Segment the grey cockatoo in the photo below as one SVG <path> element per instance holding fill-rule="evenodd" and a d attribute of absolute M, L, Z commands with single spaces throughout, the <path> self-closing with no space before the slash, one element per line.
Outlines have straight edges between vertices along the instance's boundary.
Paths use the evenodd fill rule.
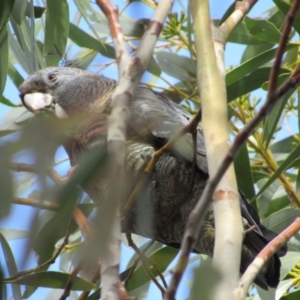
<path fill-rule="evenodd" d="M 186 222 L 189 214 L 202 192 L 209 176 L 208 172 L 205 148 L 202 132 L 199 128 L 197 136 L 197 152 L 196 169 L 193 185 L 190 184 L 193 156 L 193 146 L 191 134 L 186 135 L 158 160 L 153 171 L 143 189 L 139 194 L 129 213 L 125 217 L 122 224 L 122 230 L 152 238 L 174 247 L 179 247 L 181 242 Z M 81 116 L 76 124 L 65 135 L 65 148 L 69 156 L 72 165 L 80 164 L 81 156 L 93 147 L 105 147 L 107 130 L 106 121 L 110 103 L 110 97 L 116 85 L 115 81 L 81 69 L 66 67 L 53 67 L 38 71 L 29 77 L 20 87 L 20 96 L 25 107 L 31 111 L 48 110 L 52 111 L 57 118 L 74 118 Z M 166 143 L 174 134 L 191 120 L 192 116 L 164 95 L 143 87 L 138 87 L 135 93 L 131 109 L 131 114 L 127 131 L 127 149 L 126 166 L 129 173 L 126 192 L 130 195 L 146 165 L 156 150 Z M 243 272 L 258 253 L 276 235 L 261 225 L 257 213 L 247 202 L 241 193 L 240 200 L 243 222 L 245 229 L 240 270 Z M 279 256 L 284 255 L 286 251 L 285 245 L 279 252 L 274 254 L 254 282 L 265 289 L 277 286 L 279 281 L 280 266 Z M 208 212 L 193 251 L 212 256 L 214 245 L 214 220 L 212 206 Z M 95 190 L 101 186 L 94 177 Z M 89 188 L 88 193 L 93 197 L 93 193 Z M 255 229 L 248 230 L 251 226 Z"/>

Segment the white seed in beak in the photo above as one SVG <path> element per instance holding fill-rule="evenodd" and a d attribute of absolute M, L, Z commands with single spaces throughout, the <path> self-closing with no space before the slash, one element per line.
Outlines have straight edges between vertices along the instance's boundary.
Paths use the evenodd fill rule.
<path fill-rule="evenodd" d="M 33 112 L 41 109 L 46 108 L 50 106 L 52 102 L 52 98 L 53 98 L 50 94 L 40 93 L 33 93 L 29 94 L 26 94 L 24 97 L 24 101 L 27 107 Z"/>

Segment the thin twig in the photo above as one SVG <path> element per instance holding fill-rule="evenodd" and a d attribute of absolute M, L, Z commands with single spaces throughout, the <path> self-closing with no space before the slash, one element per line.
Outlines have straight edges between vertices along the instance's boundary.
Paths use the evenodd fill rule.
<path fill-rule="evenodd" d="M 124 278 L 124 282 L 123 280 L 125 286 L 127 286 L 129 280 L 133 274 L 133 273 L 135 270 L 140 260 L 140 257 L 138 257 L 134 262 L 132 266 L 130 268 L 129 273 L 125 279 Z M 145 256 L 145 254 L 150 247 L 152 246 L 155 241 L 156 240 L 152 240 L 142 252 Z"/>
<path fill-rule="evenodd" d="M 72 212 L 72 216 L 74 220 L 78 226 L 81 231 L 83 236 L 86 241 L 90 241 L 93 235 L 93 230 L 92 226 L 89 221 L 81 210 L 76 206 L 73 210 Z M 56 211 L 61 207 L 60 204 L 55 202 L 43 200 L 43 201 L 31 198 L 14 197 L 12 201 L 12 203 L 29 206 L 42 209 L 46 209 Z"/>
<path fill-rule="evenodd" d="M 37 173 L 37 170 L 35 165 L 28 164 L 24 163 L 11 163 L 11 170 L 13 170 L 17 172 L 24 172 L 33 173 Z M 61 185 L 64 181 L 61 177 L 54 169 L 48 167 L 47 174 L 56 184 Z"/>
<path fill-rule="evenodd" d="M 83 266 L 83 261 L 81 261 L 73 270 L 70 274 L 70 275 L 66 284 L 66 286 L 63 293 L 59 299 L 60 300 L 65 300 L 70 296 L 70 292 L 72 287 L 74 283 L 74 281 L 78 273 L 79 273 Z"/>
<path fill-rule="evenodd" d="M 159 269 L 157 267 L 155 263 L 153 262 L 143 254 L 135 244 L 132 239 L 130 233 L 126 233 L 127 241 L 128 239 L 129 246 L 131 246 L 139 256 L 142 262 L 142 265 L 145 271 L 149 276 L 151 279 L 161 292 L 163 297 L 165 290 L 157 280 L 148 267 L 149 263 L 153 266 L 159 275 L 166 289 L 167 287 L 167 285 L 165 280 Z"/>
<path fill-rule="evenodd" d="M 24 276 L 40 271 L 40 270 L 49 265 L 54 263 L 66 245 L 68 244 L 69 240 L 70 231 L 71 231 L 72 220 L 70 218 L 69 225 L 68 223 L 66 234 L 62 244 L 60 246 L 55 253 L 50 259 L 38 266 L 29 270 L 19 272 L 13 276 L 8 278 L 4 279 L 5 282 L 9 282 L 12 283 L 17 279 Z"/>

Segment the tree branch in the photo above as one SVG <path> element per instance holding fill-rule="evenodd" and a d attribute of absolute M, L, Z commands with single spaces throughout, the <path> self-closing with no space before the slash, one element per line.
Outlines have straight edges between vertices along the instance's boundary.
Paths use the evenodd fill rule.
<path fill-rule="evenodd" d="M 278 100 L 290 89 L 294 88 L 300 82 L 300 68 L 298 67 L 292 76 L 281 85 L 276 91 L 269 94 L 265 103 L 258 113 L 248 125 L 242 130 L 238 134 L 219 167 L 211 171 L 209 166 L 210 177 L 203 192 L 199 201 L 194 209 L 191 213 L 188 220 L 181 248 L 181 253 L 173 274 L 171 282 L 165 295 L 165 299 L 174 299 L 176 291 L 184 271 L 187 265 L 189 254 L 193 248 L 197 236 L 202 223 L 206 215 L 207 209 L 213 196 L 214 191 L 228 168 L 232 163 L 240 148 L 246 141 L 258 125 L 274 107 Z M 207 41 L 210 38 L 205 39 L 205 32 L 209 31 L 207 26 L 200 36 L 204 39 L 199 45 L 205 45 L 205 50 L 208 52 L 212 52 L 207 49 Z M 210 142 L 208 138 L 214 138 L 214 133 L 209 134 L 208 132 L 204 130 L 206 141 Z M 205 89 L 209 89 L 210 85 L 209 83 L 204 84 L 203 80 L 200 84 Z M 219 266 L 223 267 L 224 262 L 228 262 L 227 257 L 223 257 Z M 203 16 L 207 16 L 209 12 L 204 13 L 202 8 L 200 18 L 204 22 Z M 214 149 L 209 149 L 209 144 L 206 144 L 207 152 L 208 154 L 213 153 Z M 211 70 L 202 68 L 202 72 L 207 76 Z M 232 220 L 226 216 L 226 221 L 223 225 L 227 224 Z M 194 19 L 197 20 L 197 9 L 192 9 L 195 13 Z M 232 267 L 222 269 L 228 274 L 228 269 L 232 270 Z M 224 290 L 220 290 L 222 294 L 221 299 L 224 299 Z M 196 32 L 197 28 L 195 26 L 195 39 L 198 36 Z M 219 254 L 225 253 L 226 252 L 222 248 Z M 204 56 L 199 55 L 198 58 L 200 57 L 205 61 Z M 216 248 L 215 246 L 214 260 L 216 256 Z M 201 99 L 204 100 L 205 98 L 201 93 Z M 220 239 L 216 236 L 216 241 L 222 240 Z M 218 98 L 216 98 L 211 100 L 212 103 Z M 221 223 L 217 222 L 216 226 L 221 225 Z M 202 5 L 201 3 L 196 1 L 196 4 Z M 292 22 L 289 22 L 289 26 L 291 26 Z M 220 203 L 225 201 L 216 201 Z M 216 295 L 216 299 L 221 298 L 217 296 Z M 215 147 L 219 147 L 219 145 L 215 145 Z M 217 195 L 217 200 L 220 199 Z M 232 299 L 232 292 L 230 293 Z M 217 106 L 216 111 L 219 109 Z M 216 124 L 219 122 L 217 119 Z M 214 116 L 212 115 L 212 121 Z M 215 215 L 217 221 L 217 215 Z M 227 243 L 223 243 L 225 246 Z"/>
<path fill-rule="evenodd" d="M 261 270 L 264 265 L 273 255 L 277 251 L 285 244 L 289 241 L 292 236 L 299 232 L 300 228 L 300 218 L 296 218 L 296 220 L 287 228 L 282 232 L 265 247 L 257 256 L 251 264 L 250 264 L 240 280 L 239 287 L 234 290 L 235 298 L 237 300 L 243 300 L 246 296 L 249 288 L 251 284 Z"/>
<path fill-rule="evenodd" d="M 111 34 L 114 41 L 118 66 L 119 78 L 119 82 L 111 98 L 111 113 L 108 119 L 108 134 L 107 138 L 109 161 L 109 170 L 108 178 L 114 179 L 114 185 L 110 184 L 107 189 L 105 203 L 100 207 L 97 219 L 100 232 L 97 244 L 100 248 L 100 252 L 102 257 L 102 266 L 101 270 L 103 287 L 101 292 L 103 299 L 117 299 L 119 291 L 118 287 L 120 240 L 121 229 L 120 226 L 120 204 L 124 189 L 125 172 L 125 168 L 124 164 L 126 152 L 126 131 L 127 125 L 130 115 L 130 105 L 136 88 L 152 56 L 154 46 L 163 27 L 163 23 L 173 4 L 173 0 L 162 0 L 159 4 L 152 19 L 142 37 L 140 45 L 135 56 L 131 57 L 126 48 L 124 37 L 119 21 L 117 8 L 108 0 L 96 0 L 97 4 L 102 10 L 106 16 L 109 24 Z M 110 216 L 111 219 L 105 218 L 104 214 Z M 108 227 L 111 231 L 108 235 L 107 231 Z M 108 221 L 105 225 L 102 220 Z M 104 244 L 106 247 L 99 246 Z"/>

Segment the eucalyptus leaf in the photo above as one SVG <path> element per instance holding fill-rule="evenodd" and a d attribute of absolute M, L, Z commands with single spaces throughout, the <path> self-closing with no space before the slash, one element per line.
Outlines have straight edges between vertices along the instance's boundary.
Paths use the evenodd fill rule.
<path fill-rule="evenodd" d="M 14 5 L 15 0 L 2 0 L 1 2 L 0 19 L 0 33 L 4 27 L 9 19 L 10 15 Z"/>
<path fill-rule="evenodd" d="M 1 246 L 5 260 L 9 276 L 12 276 L 19 272 L 18 271 L 14 256 L 9 244 L 2 234 L 0 232 L 0 240 Z M 12 290 L 14 299 L 20 300 L 22 299 L 21 290 L 20 286 L 18 285 L 12 284 Z"/>
<path fill-rule="evenodd" d="M 156 251 L 149 256 L 149 259 L 154 262 L 161 273 L 165 270 L 175 257 L 178 253 L 178 250 L 170 247 L 164 247 Z M 127 287 L 127 291 L 130 291 L 135 289 L 145 284 L 151 280 L 151 279 L 142 266 L 139 266 L 133 273 L 128 283 Z M 151 265 L 148 265 L 149 270 L 153 275 L 154 277 L 158 276 L 158 274 L 154 267 L 150 264 Z"/>
<path fill-rule="evenodd" d="M 156 55 L 161 70 L 171 76 L 184 81 L 189 81 L 189 82 L 197 80 L 196 79 L 196 65 L 195 61 L 188 57 L 168 52 L 157 52 Z"/>
<path fill-rule="evenodd" d="M 251 45 L 258 45 L 263 44 L 266 42 L 264 41 L 259 39 L 250 34 L 250 32 L 248 31 L 246 26 L 244 22 L 241 22 L 233 31 L 230 35 L 228 39 L 228 42 L 236 43 L 240 44 Z"/>
<path fill-rule="evenodd" d="M 12 176 L 10 170 L 10 169 L 11 148 L 9 143 L 5 143 L 7 144 L 1 146 L 0 149 L 0 164 L 1 168 L 0 177 L 0 208 L 1 206 L 0 215 L 0 219 L 8 215 L 10 211 L 11 205 L 11 201 L 13 194 L 13 183 Z"/>
<path fill-rule="evenodd" d="M 0 104 L 1 103 L 4 105 L 12 107 L 19 107 L 13 103 L 8 99 L 3 96 L 2 96 L 0 100 Z"/>
<path fill-rule="evenodd" d="M 286 255 L 285 256 L 280 258 L 282 266 L 281 267 L 281 277 L 280 275 L 281 280 L 285 277 L 292 268 L 299 262 L 300 262 L 300 255 L 299 251 L 296 252 L 292 251 L 288 251 Z"/>
<path fill-rule="evenodd" d="M 241 63 L 243 63 L 269 50 L 274 47 L 274 45 L 269 43 L 261 43 L 263 44 L 255 45 L 248 45 L 244 51 L 241 59 Z"/>
<path fill-rule="evenodd" d="M 298 217 L 300 217 L 300 209 L 288 208 L 279 211 L 271 215 L 262 221 L 262 224 L 269 229 L 277 233 L 279 233 L 285 229 Z"/>
<path fill-rule="evenodd" d="M 20 26 L 25 17 L 26 9 L 28 4 L 27 0 L 14 0 L 14 5 L 12 11 L 12 18 L 17 22 Z"/>
<path fill-rule="evenodd" d="M 256 197 L 257 197 L 263 193 L 270 185 L 271 184 L 278 178 L 281 173 L 292 165 L 292 163 L 299 159 L 300 151 L 300 145 L 297 145 L 294 149 L 288 156 L 281 164 L 278 168 L 273 174 L 270 178 L 260 190 L 257 194 Z"/>
<path fill-rule="evenodd" d="M 263 140 L 265 143 L 265 147 L 267 148 L 273 137 L 278 125 L 280 125 L 278 123 L 283 112 L 286 104 L 289 99 L 294 92 L 294 90 L 289 90 L 288 92 L 284 94 L 284 96 L 279 99 L 272 111 L 272 113 L 268 114 L 267 118 L 266 118 L 263 130 Z"/>
<path fill-rule="evenodd" d="M 67 39 L 69 34 L 69 9 L 68 4 L 66 0 L 52 0 L 47 2 L 46 19 L 45 34 L 44 49 L 44 53 L 47 66 L 54 66 L 58 64 L 65 52 L 66 47 L 67 43 Z"/>
<path fill-rule="evenodd" d="M 0 32 L 0 95 L 2 95 L 6 82 L 8 67 L 8 36 L 6 23 L 2 28 Z"/>
<path fill-rule="evenodd" d="M 103 55 L 110 58 L 115 58 L 115 51 L 113 47 L 104 43 L 100 39 L 100 41 L 91 36 L 81 29 L 72 23 L 69 24 L 70 28 L 69 35 L 70 39 L 78 45 L 78 46 L 87 48 L 92 49 L 99 52 Z"/>
<path fill-rule="evenodd" d="M 268 50 L 244 62 L 234 69 L 230 71 L 226 74 L 226 84 L 229 85 L 235 82 L 243 77 L 248 74 L 262 66 L 266 63 L 274 59 L 277 48 L 269 50 Z M 297 45 L 290 45 L 286 47 L 286 51 L 293 49 Z"/>
<path fill-rule="evenodd" d="M 273 1 L 283 14 L 284 16 L 288 16 L 287 15 L 291 7 L 291 5 L 285 1 L 281 0 L 273 0 Z M 294 27 L 298 34 L 300 34 L 300 18 L 299 14 L 296 14 L 295 19 L 293 23 L 293 27 Z"/>
<path fill-rule="evenodd" d="M 286 295 L 280 299 L 283 300 L 298 300 L 300 296 L 300 290 L 295 290 L 297 291 L 290 291 L 288 295 Z"/>
<path fill-rule="evenodd" d="M 245 76 L 232 84 L 228 85 L 227 86 L 227 94 L 228 102 L 229 102 L 241 96 L 251 92 L 261 87 L 267 81 L 268 81 L 271 68 L 267 67 L 263 67 L 255 70 L 248 75 Z M 282 73 L 286 73 L 288 71 L 285 69 L 281 69 L 279 73 L 282 74 Z"/>
<path fill-rule="evenodd" d="M 247 29 L 251 35 L 252 35 L 256 38 L 265 42 L 267 42 L 277 44 L 281 37 L 281 32 L 272 23 L 265 20 L 254 19 L 248 18 L 250 17 L 245 16 L 244 21 Z"/>
<path fill-rule="evenodd" d="M 0 233 L 4 236 L 6 240 L 13 240 L 27 238 L 29 236 L 29 232 L 24 230 L 15 229 L 11 228 L 0 228 Z"/>
<path fill-rule="evenodd" d="M 26 285 L 39 287 L 58 288 L 64 289 L 70 277 L 70 274 L 58 272 L 50 271 L 46 271 L 42 272 L 39 272 L 24 276 L 20 278 L 13 281 L 15 283 Z M 72 290 L 77 290 L 88 291 L 94 289 L 95 285 L 77 276 L 75 276 L 72 281 L 72 286 L 69 288 Z M 5 282 L 10 282 L 9 280 Z"/>
<path fill-rule="evenodd" d="M 248 199 L 250 199 L 255 196 L 254 188 L 254 184 L 252 176 L 252 174 L 250 166 L 248 150 L 246 145 L 244 144 L 241 148 L 240 152 L 239 152 L 234 161 L 234 164 L 237 181 L 239 189 L 243 192 Z"/>

